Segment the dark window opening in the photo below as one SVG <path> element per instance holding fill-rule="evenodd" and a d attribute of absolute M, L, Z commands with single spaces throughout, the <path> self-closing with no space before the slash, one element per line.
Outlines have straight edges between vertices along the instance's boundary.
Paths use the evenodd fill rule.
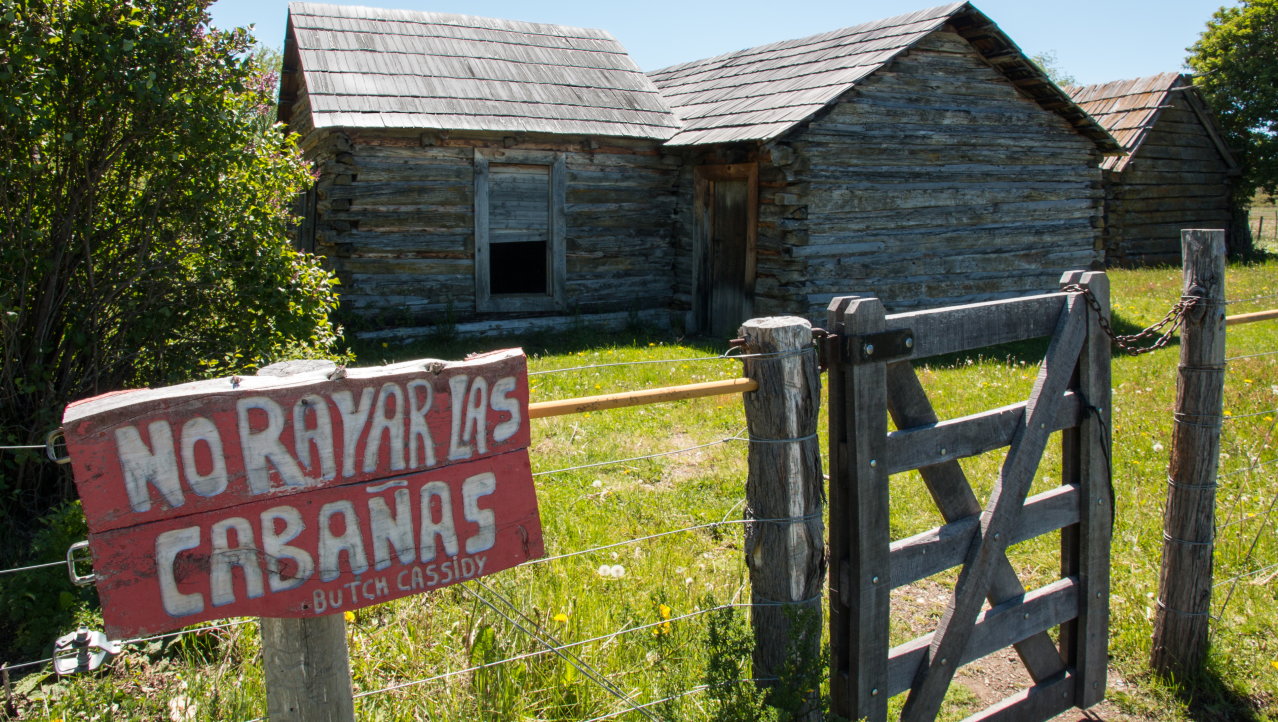
<path fill-rule="evenodd" d="M 494 243 L 490 245 L 490 293 L 497 294 L 548 293 L 547 280 L 547 245 L 545 241 L 514 242 Z"/>

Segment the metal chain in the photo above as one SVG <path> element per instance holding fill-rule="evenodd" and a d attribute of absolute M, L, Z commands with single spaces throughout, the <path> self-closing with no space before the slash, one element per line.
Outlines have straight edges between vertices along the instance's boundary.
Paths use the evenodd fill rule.
<path fill-rule="evenodd" d="M 1171 309 L 1163 319 L 1135 334 L 1125 335 L 1116 334 L 1112 329 L 1098 301 L 1088 288 L 1074 284 L 1063 287 L 1061 291 L 1069 293 L 1081 293 L 1096 314 L 1100 327 L 1111 339 L 1116 346 L 1129 353 L 1136 355 L 1147 353 L 1166 347 L 1176 331 L 1182 327 L 1187 314 L 1202 299 L 1192 296 L 1183 297 Z M 1140 341 L 1161 332 L 1151 345 L 1145 346 L 1135 345 Z M 1163 330 L 1170 323 L 1170 328 Z"/>

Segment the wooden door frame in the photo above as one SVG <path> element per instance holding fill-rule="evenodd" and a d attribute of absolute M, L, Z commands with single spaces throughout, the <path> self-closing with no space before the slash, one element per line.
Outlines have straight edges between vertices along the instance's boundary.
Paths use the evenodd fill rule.
<path fill-rule="evenodd" d="M 745 180 L 747 187 L 746 249 L 744 288 L 746 318 L 753 314 L 753 299 L 757 269 L 758 191 L 758 162 L 701 165 L 694 168 L 694 188 L 693 277 L 692 291 L 693 319 L 697 331 L 705 331 L 711 324 L 707 316 L 711 280 L 709 276 L 710 264 L 707 252 L 713 220 L 711 216 L 712 185 L 714 181 Z"/>

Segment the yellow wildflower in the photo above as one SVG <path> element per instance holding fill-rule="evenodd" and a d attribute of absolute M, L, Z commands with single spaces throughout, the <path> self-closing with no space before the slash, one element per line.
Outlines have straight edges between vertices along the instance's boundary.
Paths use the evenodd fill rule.
<path fill-rule="evenodd" d="M 561 612 L 556 614 L 552 617 L 553 621 L 560 623 L 566 623 L 568 620 L 568 615 Z"/>
<path fill-rule="evenodd" d="M 356 619 L 356 614 L 352 611 L 346 611 L 343 616 L 347 623 L 353 623 Z"/>

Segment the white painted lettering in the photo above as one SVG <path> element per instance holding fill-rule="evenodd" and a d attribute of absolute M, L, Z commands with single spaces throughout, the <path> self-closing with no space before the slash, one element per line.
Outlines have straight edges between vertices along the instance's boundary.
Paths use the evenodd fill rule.
<path fill-rule="evenodd" d="M 176 617 L 199 613 L 204 610 L 204 599 L 200 593 L 183 593 L 179 590 L 174 570 L 174 565 L 177 557 L 181 552 L 198 547 L 201 541 L 201 532 L 199 527 L 187 527 L 163 532 L 156 537 L 156 563 L 163 606 L 168 615 Z"/>
<path fill-rule="evenodd" d="M 268 463 L 277 470 L 284 484 L 290 486 L 301 486 L 307 483 L 301 470 L 280 439 L 285 423 L 284 412 L 277 403 L 265 396 L 245 397 L 237 401 L 238 424 L 243 457 L 249 488 L 253 494 L 263 494 L 271 491 Z M 252 430 L 250 417 L 253 410 L 261 411 L 267 419 L 266 427 L 258 431 Z"/>
<path fill-rule="evenodd" d="M 465 545 L 466 553 L 471 554 L 487 551 L 494 546 L 496 539 L 495 513 L 490 509 L 481 509 L 478 505 L 479 498 L 494 493 L 496 489 L 496 476 L 491 472 L 485 472 L 470 477 L 465 480 L 462 487 L 463 507 L 465 519 L 479 526 L 477 533 L 467 539 Z"/>
<path fill-rule="evenodd" d="M 449 378 L 451 405 L 451 425 L 450 446 L 448 458 L 454 461 L 469 458 L 473 452 L 471 446 L 465 443 L 463 430 L 465 417 L 466 390 L 469 384 L 469 377 L 465 375 L 460 375 Z"/>
<path fill-rule="evenodd" d="M 344 551 L 347 555 L 350 573 L 361 574 L 367 571 L 368 564 L 359 523 L 351 501 L 342 500 L 324 504 L 319 513 L 319 564 L 321 581 L 330 582 L 341 576 L 340 556 Z M 332 526 L 334 517 L 341 515 L 343 529 L 340 535 L 334 535 Z"/>
<path fill-rule="evenodd" d="M 182 462 L 188 484 L 195 493 L 205 497 L 212 497 L 224 491 L 228 483 L 228 478 L 220 433 L 212 421 L 204 417 L 197 417 L 188 420 L 183 426 L 181 433 L 181 450 Z M 200 473 L 197 462 L 196 450 L 199 443 L 204 443 L 207 447 L 211 462 L 211 467 L 207 473 Z"/>
<path fill-rule="evenodd" d="M 345 390 L 334 392 L 331 396 L 341 415 L 343 430 L 343 443 L 342 474 L 346 477 L 355 476 L 355 458 L 357 445 L 373 406 L 373 388 L 366 388 L 362 390 L 358 405 L 355 404 L 351 391 Z"/>
<path fill-rule="evenodd" d="M 135 426 L 121 426 L 114 431 L 126 489 L 131 509 L 135 512 L 145 512 L 151 510 L 151 499 L 147 487 L 148 483 L 156 488 L 169 506 L 174 508 L 182 506 L 184 499 L 180 486 L 176 455 L 171 429 L 166 421 L 158 420 L 149 424 L 147 429 L 151 442 L 150 448 L 142 439 L 140 433 Z"/>
<path fill-rule="evenodd" d="M 493 385 L 490 406 L 493 411 L 509 413 L 510 418 L 497 424 L 492 430 L 493 440 L 497 443 L 503 442 L 514 436 L 518 431 L 522 422 L 519 400 L 508 395 L 515 390 L 516 382 L 514 377 L 508 376 L 500 379 Z"/>
<path fill-rule="evenodd" d="M 400 471 L 405 469 L 404 441 L 404 418 L 405 408 L 402 389 L 395 383 L 385 383 L 378 394 L 376 410 L 373 416 L 365 448 L 363 472 L 370 473 L 378 470 L 383 437 L 387 440 L 390 471 Z"/>
<path fill-rule="evenodd" d="M 319 479 L 330 480 L 336 477 L 336 471 L 331 416 L 326 401 L 318 394 L 308 394 L 301 397 L 294 405 L 292 414 L 293 420 L 294 444 L 297 459 L 314 478 L 316 469 L 312 462 L 311 452 L 313 444 L 315 450 L 319 467 Z M 307 426 L 308 410 L 314 419 L 314 426 Z"/>
<path fill-rule="evenodd" d="M 481 376 L 476 376 L 473 381 L 468 394 L 466 414 L 462 435 L 464 441 L 473 441 L 479 453 L 487 454 L 487 438 L 486 415 L 488 404 L 489 389 L 487 379 Z"/>
<path fill-rule="evenodd" d="M 434 392 L 431 383 L 426 380 L 418 379 L 408 382 L 407 387 L 410 407 L 409 420 L 409 467 L 415 469 L 430 467 L 436 465 L 435 445 L 427 423 L 427 415 L 432 405 Z M 419 391 L 424 393 L 419 396 Z"/>
<path fill-rule="evenodd" d="M 414 542 L 412 516 L 408 488 L 398 488 L 394 494 L 395 512 L 393 516 L 385 499 L 379 496 L 372 496 L 368 500 L 370 527 L 370 538 L 374 559 L 374 568 L 380 572 L 391 565 L 391 548 L 393 548 L 401 564 L 407 565 L 414 561 L 416 551 Z"/>
<path fill-rule="evenodd" d="M 298 536 L 305 528 L 300 512 L 292 506 L 280 506 L 263 511 L 260 516 L 263 553 L 267 557 L 268 585 L 272 593 L 295 588 L 306 582 L 314 574 L 314 561 L 312 555 L 304 549 L 286 544 Z M 284 576 L 284 560 L 292 560 L 296 567 L 290 575 Z M 284 529 L 277 531 L 277 522 L 283 522 Z"/>
<path fill-rule="evenodd" d="M 245 518 L 231 517 L 213 524 L 210 530 L 212 549 L 210 561 L 210 598 L 213 606 L 221 606 L 235 602 L 232 568 L 238 567 L 242 570 L 247 598 L 259 598 L 264 592 L 257 551 L 251 526 Z M 229 537 L 232 530 L 235 534 L 235 546 L 231 545 Z"/>
<path fill-rule="evenodd" d="M 456 556 L 459 548 L 453 517 L 450 490 L 447 483 L 440 481 L 426 483 L 420 490 L 420 499 L 421 519 L 419 537 L 420 548 L 418 558 L 423 562 L 433 561 L 436 556 L 436 535 L 442 540 L 447 556 Z M 435 520 L 432 503 L 435 498 L 439 499 L 439 519 Z"/>

